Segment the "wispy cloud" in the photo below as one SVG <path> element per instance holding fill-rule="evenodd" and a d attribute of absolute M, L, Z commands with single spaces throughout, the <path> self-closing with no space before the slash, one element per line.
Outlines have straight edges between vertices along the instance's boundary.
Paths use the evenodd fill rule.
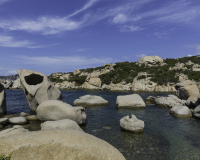
<path fill-rule="evenodd" d="M 73 49 L 69 52 L 85 52 L 89 50 L 91 48 L 80 48 L 76 49 Z"/>
<path fill-rule="evenodd" d="M 194 55 L 188 54 L 188 57 L 190 57 Z"/>
<path fill-rule="evenodd" d="M 148 55 L 145 54 L 141 54 L 137 55 L 134 56 L 138 57 L 143 57 Z"/>
<path fill-rule="evenodd" d="M 116 24 L 121 24 L 126 22 L 127 21 L 127 17 L 123 14 L 120 13 L 118 14 L 113 18 L 112 22 Z"/>
<path fill-rule="evenodd" d="M 102 65 L 105 63 L 111 63 L 115 61 L 114 59 L 105 57 L 99 58 L 84 56 L 54 56 L 50 57 L 46 56 L 37 56 L 33 57 L 23 56 L 15 56 L 16 62 L 20 63 L 21 64 L 35 65 L 40 66 L 57 67 L 72 67 L 89 66 L 93 65 L 94 66 L 98 65 Z"/>
<path fill-rule="evenodd" d="M 0 5 L 3 3 L 10 1 L 11 0 L 0 0 Z"/>
<path fill-rule="evenodd" d="M 13 68 L 0 67 L 0 75 L 3 76 L 12 75 L 17 74 L 17 69 Z"/>

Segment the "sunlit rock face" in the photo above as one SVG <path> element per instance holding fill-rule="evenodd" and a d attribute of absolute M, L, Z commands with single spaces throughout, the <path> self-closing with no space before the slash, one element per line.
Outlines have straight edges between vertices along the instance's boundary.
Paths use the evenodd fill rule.
<path fill-rule="evenodd" d="M 156 65 L 158 62 L 160 65 L 164 65 L 163 58 L 162 58 L 158 56 L 145 56 L 143 57 L 137 61 L 137 65 L 138 63 L 140 65 L 145 64 L 145 66 L 148 66 L 149 63 L 150 67 L 152 65 Z"/>
<path fill-rule="evenodd" d="M 59 89 L 53 85 L 53 84 L 47 77 L 47 76 L 42 73 L 37 72 L 29 70 L 19 69 L 18 71 L 19 77 L 20 75 L 21 84 L 25 93 L 27 99 L 31 110 L 36 111 L 38 105 L 45 101 L 50 100 L 60 100 L 62 99 L 62 95 Z"/>

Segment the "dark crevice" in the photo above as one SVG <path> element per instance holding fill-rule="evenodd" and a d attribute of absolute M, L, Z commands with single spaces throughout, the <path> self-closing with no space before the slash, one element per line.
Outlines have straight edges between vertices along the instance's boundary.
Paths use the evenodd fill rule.
<path fill-rule="evenodd" d="M 30 74 L 32 75 L 26 76 L 24 78 L 27 84 L 32 85 L 36 85 L 42 83 L 44 78 L 43 76 L 35 74 Z"/>

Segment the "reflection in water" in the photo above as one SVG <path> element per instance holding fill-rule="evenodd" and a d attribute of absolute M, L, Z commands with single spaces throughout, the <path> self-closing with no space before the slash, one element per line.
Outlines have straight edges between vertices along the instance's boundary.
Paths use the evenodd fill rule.
<path fill-rule="evenodd" d="M 178 119 L 169 115 L 169 109 L 165 109 L 157 107 L 154 105 L 147 105 L 147 109 L 116 109 L 116 99 L 118 95 L 126 95 L 134 93 L 132 92 L 121 92 L 82 90 L 78 90 L 74 91 L 62 91 L 64 101 L 72 105 L 73 101 L 79 97 L 87 94 L 98 95 L 109 101 L 109 106 L 100 106 L 86 107 L 87 121 L 87 126 L 80 126 L 85 132 L 100 138 L 106 141 L 120 150 L 127 160 L 131 160 L 135 159 L 140 160 L 149 159 L 147 160 L 154 159 L 165 160 L 200 159 L 200 120 L 194 119 Z M 21 90 L 6 90 L 7 98 L 8 114 L 12 114 L 22 112 L 30 112 L 29 106 L 23 91 Z M 139 119 L 145 122 L 144 132 L 140 134 L 135 134 L 121 130 L 120 128 L 119 121 L 122 117 L 133 114 Z M 136 92 L 144 99 L 151 95 L 152 96 L 166 96 L 170 93 L 154 93 Z M 36 130 L 40 130 L 40 123 L 36 122 L 30 122 L 31 124 L 22 125 L 31 131 Z"/>

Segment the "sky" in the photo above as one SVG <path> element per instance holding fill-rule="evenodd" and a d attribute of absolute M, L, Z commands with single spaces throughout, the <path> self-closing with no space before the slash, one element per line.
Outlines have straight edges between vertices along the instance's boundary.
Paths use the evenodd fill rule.
<path fill-rule="evenodd" d="M 164 59 L 169 58 L 178 58 L 182 57 L 200 55 L 200 0 L 102 0 L 9 0 L 0 0 L 0 73 L 1 76 L 16 74 L 18 69 L 26 69 L 41 72 L 47 75 L 56 72 L 72 72 L 76 69 L 82 69 L 101 66 L 105 63 L 112 63 L 128 61 L 134 62 L 145 56 L 159 56 Z"/>

